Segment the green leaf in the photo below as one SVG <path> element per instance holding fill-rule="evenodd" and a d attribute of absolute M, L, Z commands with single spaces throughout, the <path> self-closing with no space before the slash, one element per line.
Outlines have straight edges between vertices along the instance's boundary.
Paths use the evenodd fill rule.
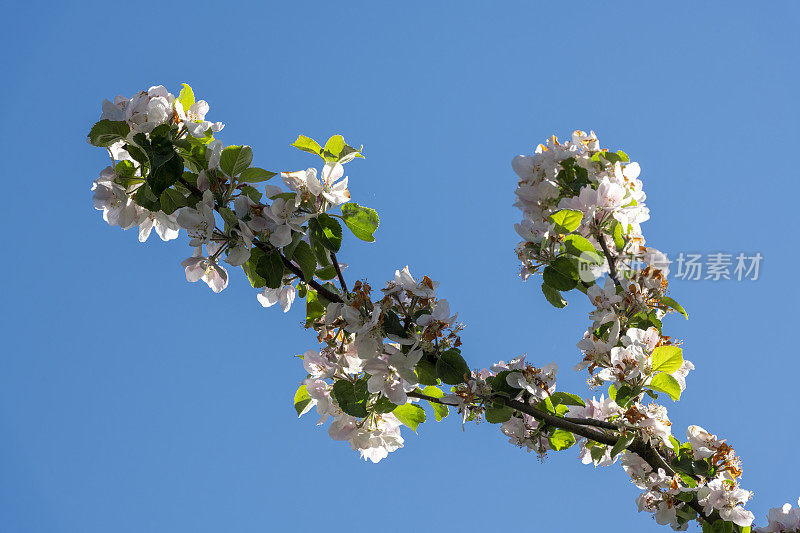
<path fill-rule="evenodd" d="M 616 402 L 617 394 L 617 389 L 615 385 L 611 384 L 609 387 L 608 391 L 609 393 L 609 397 Z"/>
<path fill-rule="evenodd" d="M 332 266 L 330 254 L 321 241 L 317 233 L 322 231 L 317 228 L 316 232 L 313 228 L 317 227 L 317 223 L 312 218 L 309 222 L 309 229 L 308 236 L 310 245 L 319 265 L 323 267 Z"/>
<path fill-rule="evenodd" d="M 436 363 L 436 368 L 437 376 L 445 383 L 452 385 L 463 383 L 466 381 L 465 376 L 471 373 L 468 365 L 461 355 L 458 349 L 453 348 L 446 351 L 440 355 Z"/>
<path fill-rule="evenodd" d="M 290 145 L 303 151 L 322 156 L 322 147 L 314 140 L 310 138 L 303 135 L 299 135 L 296 141 Z"/>
<path fill-rule="evenodd" d="M 334 162 L 339 160 L 342 151 L 345 146 L 344 138 L 340 135 L 334 135 L 328 139 L 324 148 L 323 158 L 327 162 Z"/>
<path fill-rule="evenodd" d="M 341 226 L 336 219 L 324 213 L 320 213 L 315 219 L 309 219 L 309 229 L 314 233 L 317 240 L 328 250 L 332 252 L 336 252 L 340 249 L 342 238 L 342 231 Z"/>
<path fill-rule="evenodd" d="M 291 259 L 299 265 L 303 273 L 303 277 L 304 281 L 309 282 L 312 280 L 316 267 L 316 260 L 312 251 L 308 243 L 302 240 L 298 242 Z"/>
<path fill-rule="evenodd" d="M 133 136 L 133 140 L 141 149 L 145 154 L 150 164 L 152 170 L 156 169 L 160 167 L 177 156 L 172 142 L 164 135 L 157 135 L 156 130 L 151 133 L 150 140 L 143 133 L 139 133 Z"/>
<path fill-rule="evenodd" d="M 614 401 L 622 407 L 625 407 L 631 399 L 636 397 L 635 392 L 631 387 L 627 385 L 622 385 L 617 391 L 615 388 L 615 394 Z"/>
<path fill-rule="evenodd" d="M 306 295 L 306 327 L 310 327 L 315 321 L 323 317 L 325 312 L 325 306 L 320 302 L 319 297 L 316 291 L 309 288 Z"/>
<path fill-rule="evenodd" d="M 385 335 L 394 335 L 400 337 L 407 337 L 407 333 L 397 314 L 391 310 L 387 310 L 384 312 L 382 324 Z"/>
<path fill-rule="evenodd" d="M 363 149 L 363 146 L 358 149 L 356 149 L 346 144 L 345 145 L 339 155 L 338 160 L 343 163 L 349 162 L 351 160 L 357 158 L 365 158 L 360 152 L 361 149 Z"/>
<path fill-rule="evenodd" d="M 302 384 L 297 390 L 294 396 L 294 406 L 299 418 L 300 417 L 313 407 L 312 405 L 312 400 L 309 395 L 305 384 Z"/>
<path fill-rule="evenodd" d="M 239 181 L 251 183 L 256 183 L 266 181 L 277 175 L 276 173 L 268 171 L 258 167 L 251 167 L 244 170 L 239 177 Z"/>
<path fill-rule="evenodd" d="M 544 269 L 543 274 L 544 284 L 559 291 L 569 291 L 577 286 L 577 280 L 556 269 L 553 265 L 549 265 Z M 544 294 L 547 298 L 547 293 Z"/>
<path fill-rule="evenodd" d="M 514 409 L 508 406 L 504 406 L 500 408 L 487 408 L 485 412 L 485 420 L 490 423 L 502 423 L 510 420 L 514 413 Z"/>
<path fill-rule="evenodd" d="M 360 418 L 366 417 L 368 414 L 366 406 L 369 395 L 367 387 L 367 381 L 364 377 L 354 382 L 346 380 L 338 380 L 334 382 L 332 389 L 332 393 L 342 411 L 353 416 Z"/>
<path fill-rule="evenodd" d="M 175 153 L 174 156 L 166 161 L 158 167 L 154 167 L 147 179 L 147 182 L 152 189 L 154 194 L 160 195 L 168 188 L 175 184 L 183 176 L 184 167 L 182 158 Z"/>
<path fill-rule="evenodd" d="M 374 242 L 374 233 L 378 227 L 380 220 L 376 211 L 370 208 L 361 206 L 356 203 L 348 203 L 341 206 L 342 217 L 345 223 L 355 236 L 362 240 L 369 242 Z"/>
<path fill-rule="evenodd" d="M 284 272 L 284 266 L 279 254 L 275 250 L 267 253 L 257 247 L 252 247 L 249 260 L 242 267 L 251 283 L 254 288 L 260 288 L 266 286 L 272 288 L 278 288 L 281 286 Z"/>
<path fill-rule="evenodd" d="M 655 375 L 649 385 L 650 389 L 668 394 L 674 401 L 678 401 L 680 399 L 681 391 L 679 384 L 674 377 L 666 373 L 662 372 Z"/>
<path fill-rule="evenodd" d="M 93 125 L 88 135 L 88 139 L 93 146 L 102 147 L 107 147 L 118 141 L 126 138 L 130 131 L 129 125 L 124 121 L 113 121 L 105 119 Z"/>
<path fill-rule="evenodd" d="M 163 191 L 160 196 L 160 201 L 161 209 L 165 214 L 169 215 L 173 213 L 179 208 L 187 206 L 188 204 L 185 196 L 176 190 L 170 188 Z"/>
<path fill-rule="evenodd" d="M 153 191 L 148 183 L 145 183 L 139 187 L 133 197 L 136 204 L 150 211 L 156 212 L 161 210 L 161 206 L 159 198 Z"/>
<path fill-rule="evenodd" d="M 192 88 L 187 84 L 183 82 L 182 88 L 177 99 L 181 104 L 183 108 L 184 112 L 188 112 L 189 108 L 195 103 L 195 97 Z"/>
<path fill-rule="evenodd" d="M 548 412 L 552 414 L 557 414 L 557 413 L 550 397 L 548 396 L 543 400 L 539 401 L 534 407 L 542 411 Z"/>
<path fill-rule="evenodd" d="M 596 445 L 591 447 L 590 454 L 594 462 L 597 463 L 602 460 L 605 454 L 607 447 L 604 445 Z"/>
<path fill-rule="evenodd" d="M 253 288 L 261 288 L 265 286 L 266 282 L 265 280 L 258 272 L 257 266 L 260 261 L 265 260 L 265 252 L 259 248 L 255 246 L 251 248 L 251 253 L 248 261 L 243 264 L 242 267 Z"/>
<path fill-rule="evenodd" d="M 378 413 L 384 413 L 391 412 L 399 406 L 393 403 L 387 398 L 385 396 L 379 395 L 371 409 Z"/>
<path fill-rule="evenodd" d="M 432 386 L 439 383 L 437 376 L 435 363 L 427 359 L 427 356 L 420 359 L 415 368 L 416 373 L 420 384 Z"/>
<path fill-rule="evenodd" d="M 667 296 L 663 296 L 661 299 L 661 303 L 673 309 L 684 316 L 688 320 L 688 314 L 682 306 L 677 302 L 673 299 Z"/>
<path fill-rule="evenodd" d="M 240 185 L 239 187 L 242 193 L 243 194 L 248 197 L 256 203 L 260 203 L 262 197 L 262 193 L 256 188 L 249 185 Z"/>
<path fill-rule="evenodd" d="M 323 280 L 331 280 L 337 276 L 335 268 L 333 265 L 328 265 L 317 270 L 315 274 L 317 277 Z"/>
<path fill-rule="evenodd" d="M 220 158 L 220 167 L 225 174 L 231 177 L 235 177 L 239 175 L 247 169 L 251 163 L 253 155 L 251 147 L 246 145 L 242 146 L 235 145 L 226 147 L 222 152 Z"/>
<path fill-rule="evenodd" d="M 424 409 L 417 405 L 408 403 L 395 408 L 392 412 L 398 419 L 402 423 L 410 428 L 416 433 L 418 425 L 426 421 L 426 415 Z"/>
<path fill-rule="evenodd" d="M 429 402 L 429 404 L 433 410 L 437 423 L 449 415 L 449 412 L 448 406 L 434 402 Z M 442 390 L 435 386 L 428 385 L 423 389 L 422 393 L 428 396 L 436 398 L 442 398 L 444 394 Z"/>
<path fill-rule="evenodd" d="M 563 450 L 568 448 L 575 444 L 575 436 L 570 432 L 559 429 L 555 429 L 548 439 L 551 447 L 557 451 Z"/>
<path fill-rule="evenodd" d="M 627 434 L 622 434 L 612 448 L 610 454 L 612 458 L 613 458 L 624 450 L 629 446 L 630 446 L 635 439 L 635 434 L 632 432 Z"/>
<path fill-rule="evenodd" d="M 617 154 L 622 162 L 626 162 L 626 163 L 630 161 L 630 159 L 627 153 L 621 150 L 617 150 Z"/>
<path fill-rule="evenodd" d="M 545 297 L 548 301 L 552 305 L 557 308 L 565 308 L 568 302 L 564 299 L 559 291 L 550 286 L 546 282 L 542 282 L 542 291 Z"/>
<path fill-rule="evenodd" d="M 556 231 L 561 234 L 565 234 L 574 231 L 579 227 L 582 220 L 583 214 L 581 211 L 568 209 L 562 209 L 550 215 L 549 220 L 556 225 Z"/>
<path fill-rule="evenodd" d="M 581 256 L 582 253 L 589 252 L 598 255 L 600 254 L 593 245 L 583 236 L 575 234 L 572 234 L 565 237 L 563 242 L 566 248 L 567 253 L 576 256 Z"/>
<path fill-rule="evenodd" d="M 551 397 L 552 402 L 556 405 L 569 405 L 585 407 L 585 401 L 580 397 L 574 394 L 559 391 L 552 394 Z"/>
<path fill-rule="evenodd" d="M 257 266 L 259 275 L 261 275 L 264 279 L 267 287 L 274 288 L 279 288 L 282 284 L 285 267 L 278 251 L 272 251 L 271 253 L 265 254 L 264 260 L 260 261 Z"/>
<path fill-rule="evenodd" d="M 509 384 L 507 380 L 507 376 L 514 371 L 507 370 L 499 372 L 492 378 L 490 383 L 492 390 L 496 393 L 513 399 L 520 395 L 522 389 L 517 388 Z"/>
<path fill-rule="evenodd" d="M 665 372 L 670 374 L 680 369 L 683 364 L 682 349 L 677 346 L 658 346 L 652 353 L 651 357 L 652 367 L 653 371 Z"/>
<path fill-rule="evenodd" d="M 136 167 L 131 161 L 127 160 L 123 160 L 118 162 L 115 166 L 115 172 L 118 177 L 124 178 L 135 179 L 133 178 L 142 179 L 134 174 L 136 174 Z"/>
<path fill-rule="evenodd" d="M 283 247 L 283 253 L 287 259 L 292 259 L 294 251 L 303 237 L 303 233 L 294 231 L 292 233 L 292 238 L 291 242 Z"/>

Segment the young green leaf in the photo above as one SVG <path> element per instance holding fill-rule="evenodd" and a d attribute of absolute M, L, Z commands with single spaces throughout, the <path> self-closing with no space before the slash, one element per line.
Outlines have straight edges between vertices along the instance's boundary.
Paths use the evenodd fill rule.
<path fill-rule="evenodd" d="M 306 385 L 301 385 L 297 390 L 294 396 L 294 406 L 299 418 L 300 417 L 313 407 L 312 400 L 309 395 L 307 390 Z"/>
<path fill-rule="evenodd" d="M 585 252 L 590 252 L 599 255 L 599 253 L 593 245 L 583 236 L 575 234 L 572 234 L 565 237 L 563 242 L 566 248 L 567 253 L 576 256 L 580 256 Z"/>
<path fill-rule="evenodd" d="M 570 233 L 578 228 L 582 220 L 583 214 L 581 211 L 568 209 L 562 209 L 550 215 L 549 220 L 556 225 L 556 230 L 561 234 Z"/>
<path fill-rule="evenodd" d="M 177 99 L 181 104 L 183 108 L 184 112 L 188 112 L 189 108 L 195 103 L 195 97 L 192 88 L 187 84 L 183 82 L 182 88 Z"/>
<path fill-rule="evenodd" d="M 355 236 L 362 240 L 369 242 L 374 242 L 374 233 L 378 227 L 380 220 L 376 211 L 370 208 L 361 206 L 356 203 L 348 203 L 341 206 L 342 216 L 345 223 Z"/>
<path fill-rule="evenodd" d="M 663 296 L 661 299 L 661 303 L 673 309 L 684 316 L 688 320 L 688 314 L 682 306 L 677 302 L 673 299 L 667 296 Z"/>
<path fill-rule="evenodd" d="M 622 224 L 616 221 L 613 227 L 612 235 L 617 251 L 623 251 L 625 244 L 625 240 L 623 235 L 623 231 Z"/>
<path fill-rule="evenodd" d="M 448 416 L 449 412 L 448 406 L 434 402 L 429 402 L 429 404 L 433 410 L 437 423 L 447 416 Z M 422 392 L 424 395 L 436 398 L 442 398 L 444 394 L 442 390 L 435 386 L 428 385 L 424 388 Z"/>
<path fill-rule="evenodd" d="M 299 135 L 296 141 L 290 145 L 303 151 L 311 153 L 317 155 L 322 155 L 322 147 L 314 140 L 310 138 L 303 135 Z"/>
<path fill-rule="evenodd" d="M 674 377 L 666 373 L 662 372 L 655 375 L 652 379 L 649 385 L 650 389 L 668 394 L 674 401 L 679 401 L 681 393 L 680 385 Z"/>
<path fill-rule="evenodd" d="M 399 406 L 392 411 L 399 421 L 411 429 L 416 433 L 418 425 L 426 421 L 426 417 L 424 409 L 417 405 L 408 403 Z"/>
<path fill-rule="evenodd" d="M 327 162 L 335 162 L 339 160 L 345 144 L 344 138 L 340 135 L 334 135 L 328 139 L 324 148 L 323 158 Z"/>
<path fill-rule="evenodd" d="M 306 327 L 310 327 L 317 320 L 323 317 L 325 312 L 325 306 L 319 301 L 319 297 L 316 291 L 309 288 L 306 295 Z"/>
<path fill-rule="evenodd" d="M 551 447 L 557 451 L 563 450 L 568 448 L 575 444 L 576 441 L 574 436 L 571 432 L 559 429 L 555 429 L 548 439 Z"/>
<path fill-rule="evenodd" d="M 651 358 L 653 371 L 658 371 L 670 374 L 680 369 L 683 364 L 682 349 L 677 346 L 658 346 L 653 352 Z"/>

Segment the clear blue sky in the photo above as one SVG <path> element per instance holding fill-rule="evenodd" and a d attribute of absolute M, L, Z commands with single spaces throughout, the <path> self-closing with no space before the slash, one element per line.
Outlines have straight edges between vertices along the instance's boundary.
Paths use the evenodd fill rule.
<path fill-rule="evenodd" d="M 405 264 L 440 281 L 440 290 L 466 323 L 464 355 L 475 368 L 527 352 L 531 360 L 560 363 L 559 388 L 585 393 L 585 374 L 571 372 L 589 308 L 576 294 L 567 310 L 557 311 L 544 301 L 537 283 L 522 284 L 516 274 L 512 159 L 553 134 L 593 128 L 605 146 L 624 150 L 641 164 L 652 218 L 644 227 L 650 244 L 667 252 L 762 252 L 764 260 L 758 282 L 673 282 L 672 295 L 690 311 L 691 321 L 671 317 L 664 332 L 684 340 L 685 355 L 697 365 L 681 403 L 669 406 L 677 435 L 693 422 L 727 438 L 744 460 L 744 486 L 757 494 L 749 506 L 761 524 L 767 508 L 798 499 L 797 330 L 798 81 L 797 2 L 594 3 L 586 2 L 275 2 L 49 3 L 6 1 L 0 26 L 6 249 L 1 304 L 4 345 L 0 362 L 0 531 L 11 533 L 349 531 L 406 531 L 419 527 L 449 531 L 657 531 L 659 527 L 633 504 L 637 492 L 619 467 L 597 469 L 579 464 L 574 450 L 552 455 L 544 465 L 513 446 L 490 424 L 461 428 L 457 420 L 428 424 L 380 465 L 367 464 L 307 418 L 297 421 L 290 399 L 304 371 L 292 356 L 314 346 L 313 336 L 298 326 L 302 311 L 263 310 L 240 272 L 221 295 L 185 281 L 179 262 L 189 254 L 185 240 L 139 244 L 135 233 L 107 227 L 91 205 L 90 185 L 107 159 L 84 141 L 104 99 L 162 83 L 175 92 L 184 81 L 211 104 L 211 119 L 225 121 L 224 143 L 253 145 L 257 165 L 273 170 L 305 169 L 313 160 L 288 146 L 299 132 L 321 138 L 339 132 L 368 155 L 348 168 L 353 199 L 380 211 L 383 223 L 372 246 L 350 240 L 341 255 L 354 275 L 380 285 Z"/>

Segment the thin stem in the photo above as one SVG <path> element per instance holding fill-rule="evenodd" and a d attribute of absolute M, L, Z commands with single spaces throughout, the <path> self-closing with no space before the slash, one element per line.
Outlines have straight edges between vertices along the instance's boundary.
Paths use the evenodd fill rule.
<path fill-rule="evenodd" d="M 618 275 L 615 263 L 615 259 L 612 255 L 605 241 L 605 237 L 600 231 L 597 236 L 599 243 L 609 265 L 610 275 L 613 281 L 618 288 L 621 284 L 618 278 Z"/>
<path fill-rule="evenodd" d="M 338 278 L 338 280 L 342 289 L 345 294 L 348 294 L 349 292 L 345 281 L 338 261 L 334 252 L 330 253 L 334 268 Z"/>
<path fill-rule="evenodd" d="M 274 250 L 278 251 L 284 266 L 301 279 L 304 279 L 302 269 L 293 263 L 287 258 L 283 254 L 279 249 L 273 247 L 257 239 L 253 241 L 253 245 L 270 254 Z M 306 283 L 317 291 L 316 292 L 331 302 L 341 303 L 343 301 L 341 297 L 323 286 L 316 281 L 312 279 L 306 282 Z M 178 180 L 191 192 L 202 197 L 203 192 L 182 177 Z M 218 212 L 220 206 L 215 203 L 214 208 Z"/>
<path fill-rule="evenodd" d="M 273 250 L 277 251 L 285 267 L 300 278 L 302 280 L 304 279 L 302 269 L 293 263 L 287 258 L 283 254 L 280 250 L 258 240 L 253 241 L 253 245 L 256 246 L 266 253 L 272 253 Z M 319 294 L 331 302 L 342 303 L 343 301 L 341 297 L 312 279 L 306 282 L 309 286 L 316 290 L 318 294 Z"/>
<path fill-rule="evenodd" d="M 457 404 L 447 403 L 442 400 L 442 399 L 426 395 L 415 391 L 407 392 L 407 396 L 416 398 L 426 400 L 433 403 L 450 406 L 457 406 Z"/>

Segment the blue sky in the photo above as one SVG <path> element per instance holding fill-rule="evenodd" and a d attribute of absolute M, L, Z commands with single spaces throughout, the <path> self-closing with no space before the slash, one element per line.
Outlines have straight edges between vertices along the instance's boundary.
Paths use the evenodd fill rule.
<path fill-rule="evenodd" d="M 624 150 L 640 163 L 652 218 L 643 228 L 650 244 L 668 253 L 760 252 L 764 257 L 758 281 L 674 281 L 671 295 L 687 308 L 692 319 L 670 318 L 664 332 L 684 341 L 685 356 L 697 365 L 681 403 L 669 406 L 677 436 L 694 423 L 729 439 L 744 461 L 743 485 L 756 493 L 749 506 L 761 524 L 768 508 L 798 499 L 797 351 L 797 171 L 798 3 L 719 2 L 671 4 L 518 2 L 310 2 L 118 4 L 5 2 L 0 28 L 4 73 L 2 86 L 7 242 L 1 310 L 5 344 L 0 361 L 0 529 L 5 532 L 358 531 L 459 530 L 655 531 L 660 527 L 634 507 L 635 490 L 619 467 L 599 469 L 579 464 L 575 449 L 552 455 L 544 463 L 512 446 L 491 424 L 462 428 L 456 419 L 426 424 L 386 461 L 368 465 L 307 418 L 297 421 L 290 399 L 304 373 L 293 355 L 314 347 L 314 336 L 300 328 L 301 311 L 262 310 L 241 272 L 221 295 L 185 281 L 179 262 L 190 254 L 185 241 L 138 243 L 135 233 L 107 227 L 92 208 L 89 186 L 107 162 L 102 152 L 85 144 L 86 133 L 99 116 L 101 100 L 163 83 L 175 93 L 184 81 L 211 104 L 210 119 L 225 121 L 224 143 L 253 145 L 256 164 L 272 170 L 298 170 L 316 162 L 288 146 L 300 132 L 320 139 L 339 132 L 368 156 L 347 166 L 354 200 L 377 209 L 383 221 L 372 246 L 350 239 L 340 255 L 351 279 L 365 277 L 378 287 L 405 264 L 440 281 L 440 291 L 466 324 L 464 354 L 475 368 L 527 352 L 529 360 L 560 363 L 559 388 L 586 394 L 584 374 L 571 372 L 590 308 L 577 294 L 562 312 L 545 303 L 536 281 L 523 284 L 516 274 L 512 159 L 551 135 L 594 129 L 604 146 Z"/>

